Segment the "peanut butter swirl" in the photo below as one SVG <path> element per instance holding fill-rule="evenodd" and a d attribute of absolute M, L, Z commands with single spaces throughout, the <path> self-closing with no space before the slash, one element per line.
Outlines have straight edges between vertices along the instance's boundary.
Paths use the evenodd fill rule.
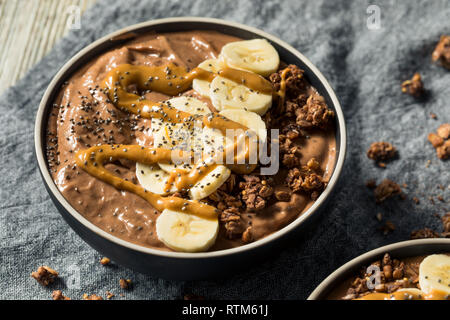
<path fill-rule="evenodd" d="M 192 201 L 177 197 L 170 196 L 164 197 L 148 191 L 141 187 L 131 182 L 118 177 L 113 174 L 104 167 L 104 163 L 114 161 L 120 159 L 126 159 L 150 165 L 159 162 L 168 162 L 171 158 L 171 150 L 160 148 L 147 148 L 136 145 L 102 145 L 92 147 L 86 150 L 79 151 L 76 155 L 77 165 L 87 172 L 91 175 L 113 186 L 118 189 L 133 192 L 149 202 L 156 210 L 161 211 L 165 209 L 169 209 L 188 213 L 211 219 L 217 217 L 217 209 L 213 207 L 198 201 Z M 199 179 L 203 174 L 200 169 L 196 168 L 192 173 L 179 179 L 182 185 L 189 183 L 189 181 Z"/>
<path fill-rule="evenodd" d="M 172 63 L 165 66 L 140 66 L 124 64 L 110 71 L 104 81 L 104 91 L 112 103 L 122 110 L 139 115 L 143 118 L 151 119 L 156 118 L 173 123 L 191 122 L 195 120 L 201 120 L 203 125 L 220 130 L 224 136 L 227 129 L 238 130 L 243 133 L 235 138 L 233 143 L 223 154 L 222 161 L 232 170 L 239 173 L 249 173 L 254 170 L 257 164 L 248 164 L 251 150 L 250 143 L 255 137 L 248 133 L 248 128 L 215 113 L 203 116 L 195 115 L 174 108 L 165 103 L 158 103 L 144 99 L 136 94 L 128 92 L 127 88 L 131 85 L 137 86 L 138 90 L 150 90 L 159 92 L 169 95 L 176 95 L 187 90 L 191 87 L 193 79 L 211 80 L 218 75 L 196 67 L 191 72 Z M 119 189 L 135 193 L 149 202 L 158 212 L 167 209 L 184 212 L 208 218 L 217 218 L 218 209 L 198 201 L 192 201 L 172 196 L 165 197 L 152 193 L 137 185 L 116 176 L 103 167 L 105 163 L 114 161 L 122 158 L 150 165 L 158 163 L 170 163 L 173 158 L 173 150 L 158 148 L 147 148 L 135 145 L 101 145 L 78 151 L 76 155 L 77 165 L 93 176 Z M 176 170 L 171 171 L 165 190 L 169 190 L 171 185 L 175 185 L 178 190 L 187 190 L 217 166 L 211 159 L 203 159 L 192 171 Z M 272 92 L 272 87 L 269 81 L 259 75 L 244 71 L 225 67 L 217 73 L 231 80 L 245 85 L 253 90 L 265 93 Z M 237 152 L 237 145 L 243 142 L 244 148 L 242 153 Z M 229 164 L 228 152 L 233 152 L 233 162 Z M 193 155 L 180 155 L 185 159 L 193 160 Z"/>

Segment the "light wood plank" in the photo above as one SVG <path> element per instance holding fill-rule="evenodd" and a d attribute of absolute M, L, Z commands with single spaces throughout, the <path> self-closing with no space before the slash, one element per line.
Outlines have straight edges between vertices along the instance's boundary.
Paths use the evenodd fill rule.
<path fill-rule="evenodd" d="M 68 23 L 69 13 L 68 9 L 72 6 L 79 6 L 81 14 L 97 0 L 0 0 L 0 94 L 7 88 L 15 83 L 32 67 L 49 52 L 57 41 L 69 31 Z"/>

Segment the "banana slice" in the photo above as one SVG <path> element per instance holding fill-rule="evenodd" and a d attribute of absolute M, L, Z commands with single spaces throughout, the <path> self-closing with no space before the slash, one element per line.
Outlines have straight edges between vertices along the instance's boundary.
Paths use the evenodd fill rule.
<path fill-rule="evenodd" d="M 226 109 L 219 112 L 219 114 L 233 121 L 241 124 L 252 130 L 257 134 L 259 139 L 263 142 L 265 142 L 267 138 L 267 131 L 265 123 L 259 115 L 253 112 L 237 109 Z"/>
<path fill-rule="evenodd" d="M 223 68 L 224 65 L 223 62 L 218 59 L 208 59 L 199 64 L 198 67 L 207 71 L 215 73 L 218 73 L 219 70 Z M 193 89 L 197 92 L 202 96 L 208 98 L 210 97 L 209 92 L 210 84 L 211 83 L 205 80 L 195 79 L 194 78 L 192 85 Z"/>
<path fill-rule="evenodd" d="M 272 95 L 260 93 L 250 89 L 245 86 L 220 76 L 216 76 L 211 83 L 210 90 L 210 96 L 213 106 L 220 111 L 226 109 L 241 109 L 257 113 L 257 114 L 262 115 L 270 108 L 272 101 Z"/>
<path fill-rule="evenodd" d="M 168 106 L 173 107 L 181 111 L 189 113 L 193 115 L 205 115 L 211 113 L 210 109 L 208 108 L 207 104 L 198 99 L 192 97 L 184 96 L 180 96 L 167 100 L 166 103 Z"/>
<path fill-rule="evenodd" d="M 166 193 L 165 189 L 168 182 L 169 174 L 161 169 L 156 165 L 152 165 L 154 166 L 143 164 L 138 162 L 136 165 L 136 176 L 139 182 L 143 188 L 149 191 L 154 193 L 163 195 L 169 193 L 173 193 L 177 191 L 176 187 L 171 185 L 170 191 Z"/>
<path fill-rule="evenodd" d="M 443 254 L 434 254 L 425 258 L 421 263 L 419 269 L 419 282 L 421 289 L 424 293 L 429 294 L 433 292 L 439 292 L 449 296 L 450 292 L 450 256 Z"/>
<path fill-rule="evenodd" d="M 208 196 L 218 189 L 230 176 L 231 172 L 226 166 L 222 165 L 218 165 L 192 187 L 189 190 L 189 197 L 194 200 L 198 200 L 206 198 Z"/>
<path fill-rule="evenodd" d="M 218 219 L 205 219 L 197 216 L 171 210 L 165 209 L 156 220 L 156 230 L 158 238 L 168 247 L 176 251 L 189 252 L 196 252 L 205 251 L 213 245 L 217 236 L 219 228 Z"/>
<path fill-rule="evenodd" d="M 230 67 L 254 72 L 266 77 L 277 71 L 280 61 L 278 53 L 274 47 L 265 39 L 255 39 L 251 40 L 232 42 L 224 45 L 219 56 L 219 57 L 224 63 Z"/>

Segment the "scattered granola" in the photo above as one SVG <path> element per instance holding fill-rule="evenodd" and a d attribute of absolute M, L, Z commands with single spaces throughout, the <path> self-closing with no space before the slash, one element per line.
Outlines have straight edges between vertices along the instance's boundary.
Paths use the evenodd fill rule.
<path fill-rule="evenodd" d="M 106 298 L 109 300 L 115 296 L 116 295 L 110 292 L 111 291 L 106 291 Z"/>
<path fill-rule="evenodd" d="M 61 290 L 54 290 L 52 293 L 52 299 L 55 300 L 71 300 L 70 298 L 63 295 Z"/>
<path fill-rule="evenodd" d="M 110 259 L 106 257 L 103 257 L 100 261 L 101 264 L 104 265 L 108 265 L 110 263 Z"/>
<path fill-rule="evenodd" d="M 442 35 L 439 42 L 436 47 L 432 54 L 432 59 L 434 62 L 438 62 L 443 66 L 450 69 L 450 36 L 446 35 Z"/>
<path fill-rule="evenodd" d="M 380 203 L 391 197 L 402 194 L 402 190 L 400 186 L 396 183 L 391 180 L 387 179 L 385 179 L 375 188 L 374 192 L 376 203 Z"/>
<path fill-rule="evenodd" d="M 43 286 L 47 286 L 53 282 L 58 276 L 58 272 L 51 268 L 47 266 L 41 266 L 37 269 L 38 270 L 31 273 L 31 276 Z"/>
<path fill-rule="evenodd" d="M 238 208 L 232 207 L 222 211 L 219 218 L 222 223 L 224 223 L 227 238 L 234 239 L 240 237 L 245 230 L 244 222 L 241 219 L 241 214 Z"/>
<path fill-rule="evenodd" d="M 422 95 L 424 91 L 424 87 L 419 73 L 415 73 L 412 78 L 411 80 L 407 80 L 403 82 L 401 87 L 403 93 L 407 93 L 415 97 L 418 97 Z"/>
<path fill-rule="evenodd" d="M 119 284 L 122 289 L 130 289 L 132 284 L 132 281 L 129 279 L 125 279 L 121 278 L 119 281 Z"/>
<path fill-rule="evenodd" d="M 242 200 L 245 202 L 247 211 L 253 212 L 261 210 L 265 208 L 269 199 L 270 199 L 274 192 L 272 185 L 272 178 L 262 179 L 258 176 L 252 175 L 244 175 L 243 177 L 245 181 L 239 183 L 239 187 L 242 191 Z"/>
<path fill-rule="evenodd" d="M 436 150 L 438 158 L 443 160 L 450 157 L 450 123 L 444 123 L 437 129 L 437 133 L 431 133 L 427 136 L 429 141 Z"/>
<path fill-rule="evenodd" d="M 373 142 L 367 152 L 367 156 L 371 159 L 376 161 L 376 162 L 380 167 L 384 167 L 386 166 L 384 162 L 381 162 L 394 158 L 397 152 L 396 148 L 390 143 L 388 142 L 383 141 L 379 142 Z"/>

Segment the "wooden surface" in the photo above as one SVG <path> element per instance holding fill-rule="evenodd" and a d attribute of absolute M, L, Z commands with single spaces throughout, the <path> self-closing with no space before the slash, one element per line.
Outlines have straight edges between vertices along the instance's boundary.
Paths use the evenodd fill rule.
<path fill-rule="evenodd" d="M 75 19 L 74 19 L 78 12 L 82 13 L 87 8 L 97 0 L 0 0 L 0 94 L 7 88 L 15 83 L 54 46 L 55 42 L 68 32 L 70 28 L 76 28 Z"/>

